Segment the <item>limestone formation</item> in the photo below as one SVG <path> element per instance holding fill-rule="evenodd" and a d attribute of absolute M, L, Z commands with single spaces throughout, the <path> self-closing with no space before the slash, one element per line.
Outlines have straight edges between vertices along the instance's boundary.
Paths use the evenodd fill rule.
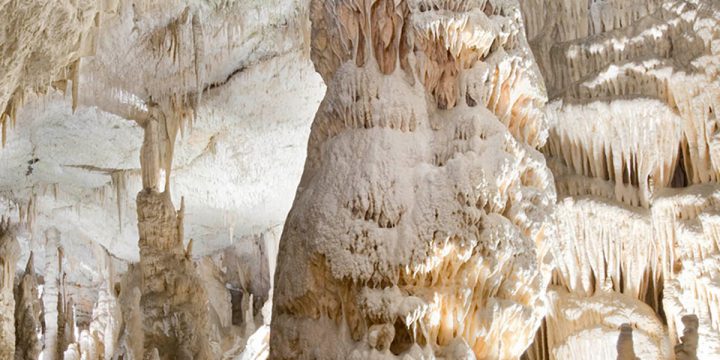
<path fill-rule="evenodd" d="M 11 227 L 9 218 L 2 217 L 0 220 L 0 359 L 10 359 L 14 356 L 16 339 L 14 310 L 16 305 L 13 292 L 14 290 L 15 268 L 20 249 L 16 238 L 14 228 Z"/>
<path fill-rule="evenodd" d="M 526 0 L 521 3 L 526 32 L 548 91 L 549 101 L 546 111 L 549 127 L 548 141 L 542 150 L 553 173 L 559 200 L 558 210 L 559 246 L 553 250 L 556 264 L 553 282 L 572 293 L 590 298 L 599 292 L 623 293 L 649 305 L 660 321 L 667 323 L 671 342 L 677 344 L 683 314 L 698 313 L 700 336 L 705 346 L 698 350 L 700 358 L 713 358 L 720 354 L 720 325 L 713 314 L 719 312 L 715 294 L 720 255 L 715 227 L 718 166 L 716 157 L 717 137 L 716 111 L 720 94 L 718 74 L 720 8 L 717 1 L 617 0 L 583 2 Z M 549 359 L 555 359 L 553 345 L 546 342 L 551 337 L 546 333 L 537 348 L 549 348 Z M 559 323 L 555 330 L 574 325 Z"/>
<path fill-rule="evenodd" d="M 633 331 L 631 324 L 625 323 L 620 326 L 620 334 L 618 338 L 617 345 L 618 360 L 635 360 L 639 359 L 635 354 L 633 344 L 633 339 L 632 335 Z"/>
<path fill-rule="evenodd" d="M 548 359 L 576 359 L 580 360 L 603 359 L 669 359 L 672 353 L 671 344 L 664 326 L 651 307 L 629 295 L 603 291 L 589 297 L 579 293 L 570 293 L 558 286 L 550 286 L 548 296 L 552 307 L 537 335 L 535 342 L 526 355 L 529 360 Z M 622 328 L 625 323 L 632 327 L 632 355 L 620 352 L 623 338 Z"/>
<path fill-rule="evenodd" d="M 542 109 L 544 93 L 523 32 L 519 5 L 512 1 L 312 1 L 310 15 L 313 24 L 311 56 L 329 88 L 312 125 L 305 170 L 281 240 L 275 282 L 270 350 L 273 359 L 330 359 L 360 357 L 438 356 L 454 344 L 465 343 L 478 359 L 510 359 L 522 355 L 546 311 L 543 300 L 550 273 L 548 252 L 554 238 L 553 213 L 555 196 L 550 173 L 536 147 L 542 145 L 547 134 Z"/>
<path fill-rule="evenodd" d="M 62 327 L 59 326 L 62 322 L 61 312 L 58 311 L 62 303 L 62 299 L 60 295 L 60 271 L 62 259 L 60 255 L 60 234 L 57 229 L 52 228 L 47 230 L 46 234 L 44 270 L 45 270 L 44 285 L 42 294 L 44 329 L 42 359 L 55 360 L 62 358 L 64 351 L 62 344 L 58 344 L 62 337 Z"/>
<path fill-rule="evenodd" d="M 94 53 L 97 33 L 102 19 L 116 10 L 116 1 L 38 1 L 8 0 L 0 3 L 0 23 L 4 24 L 0 36 L 0 56 L 4 59 L 0 63 L 0 125 L 2 129 L 2 144 L 5 145 L 9 125 L 15 125 L 18 110 L 22 105 L 28 92 L 46 93 L 50 85 L 63 91 L 67 89 L 68 81 L 72 81 L 73 109 L 77 106 L 80 58 Z"/>
<path fill-rule="evenodd" d="M 33 260 L 33 256 L 31 253 L 15 294 L 16 303 L 15 312 L 15 327 L 16 331 L 15 346 L 15 360 L 38 359 L 42 348 L 39 336 L 41 332 L 41 326 L 40 317 L 42 310 L 42 305 L 39 300 L 36 277 Z"/>
<path fill-rule="evenodd" d="M 103 259 L 100 263 L 102 267 L 98 270 L 102 275 L 102 281 L 97 300 L 92 312 L 92 321 L 89 326 L 88 335 L 96 339 L 98 344 L 92 346 L 96 348 L 101 347 L 102 353 L 90 358 L 112 359 L 116 351 L 122 325 L 122 314 L 115 289 L 114 272 L 112 261 L 105 249 L 97 249 L 96 253 L 98 257 Z M 81 350 L 84 352 L 85 348 L 81 346 Z"/>
<path fill-rule="evenodd" d="M 677 360 L 698 360 L 697 352 L 699 339 L 698 338 L 698 318 L 694 315 L 686 315 L 682 317 L 682 322 L 684 326 L 683 335 L 680 339 L 682 343 L 675 345 L 675 355 Z"/>
<path fill-rule="evenodd" d="M 159 178 L 161 149 L 158 140 L 159 132 L 157 119 L 152 118 L 144 124 L 145 136 L 141 156 L 143 190 L 137 196 L 138 221 L 140 254 L 141 292 L 140 306 L 142 310 L 143 322 L 145 357 L 154 352 L 159 359 L 213 359 L 208 341 L 207 300 L 204 290 L 200 285 L 193 263 L 189 259 L 183 246 L 183 221 L 184 209 L 182 205 L 179 211 L 175 211 L 170 196 L 169 182 L 166 182 L 164 192 L 159 192 Z"/>
<path fill-rule="evenodd" d="M 0 0 L 0 360 L 334 359 L 671 360 L 720 358 L 720 13 L 719 0 Z"/>

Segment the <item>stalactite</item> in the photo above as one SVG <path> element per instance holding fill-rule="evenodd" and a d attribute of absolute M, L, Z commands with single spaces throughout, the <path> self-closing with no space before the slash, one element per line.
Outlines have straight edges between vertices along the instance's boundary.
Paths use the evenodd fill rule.
<path fill-rule="evenodd" d="M 203 76 L 205 49 L 205 42 L 203 30 L 203 24 L 201 23 L 200 16 L 196 11 L 191 19 L 194 48 L 194 65 L 196 85 L 196 95 L 197 103 L 194 108 L 200 105 L 204 84 L 204 74 Z"/>
<path fill-rule="evenodd" d="M 600 291 L 592 296 L 569 292 L 557 286 L 551 286 L 547 296 L 553 307 L 545 318 L 545 325 L 530 350 L 526 354 L 528 360 L 559 360 L 572 358 L 577 360 L 646 359 L 670 359 L 672 350 L 664 325 L 656 316 L 653 310 L 639 300 L 627 295 L 609 291 Z M 628 334 L 626 324 L 632 328 L 632 335 Z M 632 355 L 622 351 L 632 347 Z M 631 347 L 626 340 L 631 339 Z"/>
<path fill-rule="evenodd" d="M 79 97 L 80 67 L 81 59 L 77 59 L 77 60 L 73 62 L 70 66 L 70 79 L 72 82 L 72 111 L 74 112 L 77 110 Z"/>
<path fill-rule="evenodd" d="M 112 16 L 118 12 L 119 1 L 103 1 L 99 2 L 83 0 L 77 1 L 28 2 L 13 0 L 0 2 L 0 23 L 9 24 L 15 31 L 5 36 L 0 44 L 0 52 L 4 60 L 0 70 L 3 74 L 0 84 L 0 125 L 2 125 L 2 142 L 4 147 L 7 137 L 6 131 L 8 119 L 15 125 L 17 112 L 22 105 L 22 99 L 28 92 L 44 96 L 52 86 L 66 85 L 68 80 L 72 81 L 72 98 L 73 111 L 78 107 L 79 63 L 81 58 L 94 54 L 100 16 Z"/>
<path fill-rule="evenodd" d="M 111 172 L 111 180 L 113 188 L 115 189 L 116 203 L 119 230 L 122 234 L 123 228 L 123 205 L 125 200 L 126 188 L 126 176 L 125 171 L 121 170 Z"/>
<path fill-rule="evenodd" d="M 14 128 L 17 122 L 17 114 L 18 110 L 22 105 L 24 101 L 24 92 L 20 89 L 16 89 L 10 97 L 4 109 L 0 114 L 0 122 L 2 126 L 2 148 L 4 148 L 6 144 L 7 140 L 7 131 L 8 121 L 11 125 Z"/>
<path fill-rule="evenodd" d="M 253 294 L 247 293 L 243 298 L 242 303 L 244 323 L 245 327 L 244 329 L 246 338 L 247 337 L 251 336 L 257 329 L 254 318 Z"/>

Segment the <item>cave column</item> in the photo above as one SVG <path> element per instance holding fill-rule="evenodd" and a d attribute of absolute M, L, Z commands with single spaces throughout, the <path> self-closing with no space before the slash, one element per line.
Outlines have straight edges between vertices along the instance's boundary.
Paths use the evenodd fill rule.
<path fill-rule="evenodd" d="M 161 359 L 207 359 L 214 358 L 210 351 L 208 339 L 209 335 L 207 319 L 207 297 L 199 282 L 196 270 L 189 254 L 183 246 L 183 223 L 184 205 L 176 212 L 170 196 L 169 182 L 174 136 L 169 135 L 168 125 L 177 124 L 177 119 L 152 106 L 150 118 L 143 123 L 144 139 L 140 154 L 143 188 L 137 195 L 137 205 L 140 257 L 140 268 L 142 279 L 140 306 L 143 316 L 145 356 L 157 356 Z M 167 175 L 164 191 L 159 193 L 160 167 L 162 163 Z"/>

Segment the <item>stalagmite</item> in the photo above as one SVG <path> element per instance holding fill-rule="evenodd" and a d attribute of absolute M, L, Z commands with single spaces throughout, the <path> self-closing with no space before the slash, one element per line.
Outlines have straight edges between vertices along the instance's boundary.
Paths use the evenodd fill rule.
<path fill-rule="evenodd" d="M 44 267 L 45 271 L 44 284 L 42 295 L 44 324 L 45 324 L 45 331 L 43 335 L 43 350 L 41 355 L 43 360 L 55 360 L 62 357 L 63 349 L 58 344 L 60 332 L 59 328 L 60 320 L 58 310 L 62 300 L 59 295 L 60 289 L 59 285 L 60 281 L 59 265 L 62 260 L 59 255 L 60 235 L 59 231 L 54 228 L 46 230 L 45 237 L 46 241 L 45 246 L 45 258 Z"/>
<path fill-rule="evenodd" d="M 14 357 L 16 340 L 15 327 L 15 318 L 14 314 L 16 305 L 13 292 L 14 292 L 15 266 L 20 249 L 16 238 L 14 226 L 11 228 L 10 219 L 3 216 L 0 220 L 0 359 L 10 359 Z"/>
<path fill-rule="evenodd" d="M 63 356 L 63 360 L 80 360 L 82 359 L 77 344 L 72 343 L 68 347 L 66 351 L 65 349 Z"/>
<path fill-rule="evenodd" d="M 125 275 L 120 284 L 120 295 L 118 299 L 123 316 L 118 343 L 118 347 L 113 357 L 118 357 L 121 355 L 130 359 L 143 359 L 144 353 L 143 344 L 144 340 L 143 319 L 140 303 L 142 294 L 139 287 L 140 283 L 140 276 L 138 266 L 132 266 Z"/>
<path fill-rule="evenodd" d="M 98 340 L 98 345 L 102 345 L 102 353 L 97 358 L 111 359 L 115 354 L 122 324 L 122 315 L 115 291 L 114 271 L 111 259 L 104 248 L 98 248 L 95 255 L 100 259 L 99 263 L 100 267 L 99 272 L 102 278 L 101 288 L 98 295 L 98 299 L 93 309 L 92 316 L 92 321 L 89 326 L 89 334 L 94 338 Z"/>
<path fill-rule="evenodd" d="M 15 327 L 16 331 L 15 350 L 15 360 L 38 359 L 42 348 L 42 344 L 40 340 L 41 328 L 40 316 L 42 311 L 42 305 L 39 300 L 36 277 L 33 260 L 33 254 L 31 253 L 26 266 L 24 273 L 16 290 L 15 297 L 16 301 L 15 314 Z"/>
<path fill-rule="evenodd" d="M 333 359 L 353 357 L 417 358 L 418 350 L 427 357 L 438 356 L 464 343 L 480 359 L 518 358 L 528 346 L 546 311 L 543 300 L 550 273 L 548 252 L 555 237 L 553 218 L 555 196 L 550 173 L 536 147 L 543 144 L 547 127 L 541 110 L 545 97 L 522 28 L 519 5 L 514 1 L 314 1 L 311 5 L 313 63 L 329 87 L 313 123 L 304 173 L 281 239 L 275 281 L 270 351 L 272 359 Z"/>
<path fill-rule="evenodd" d="M 696 354 L 698 347 L 699 340 L 698 337 L 698 319 L 696 315 L 686 315 L 682 317 L 682 322 L 684 326 L 683 335 L 681 338 L 681 344 L 675 345 L 675 355 L 677 360 L 696 360 L 699 358 Z"/>
<path fill-rule="evenodd" d="M 632 334 L 633 330 L 631 324 L 625 323 L 620 326 L 620 334 L 618 338 L 617 345 L 617 354 L 618 352 L 617 360 L 637 360 L 640 359 L 636 357 L 633 346 L 633 341 Z"/>

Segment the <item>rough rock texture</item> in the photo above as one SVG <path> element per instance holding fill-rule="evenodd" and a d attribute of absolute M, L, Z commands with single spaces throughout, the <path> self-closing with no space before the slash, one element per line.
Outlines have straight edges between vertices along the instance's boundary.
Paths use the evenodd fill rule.
<path fill-rule="evenodd" d="M 10 220 L 3 217 L 0 220 L 0 359 L 10 359 L 14 356 L 16 336 L 15 335 L 15 319 L 14 315 L 15 309 L 14 288 L 15 272 L 15 268 L 20 249 L 15 234 L 15 229 L 11 227 Z"/>
<path fill-rule="evenodd" d="M 132 119 L 145 115 L 149 101 L 196 93 L 196 74 L 202 75 L 204 90 L 192 117 L 192 127 L 181 129 L 174 161 L 173 200 L 176 205 L 184 195 L 188 212 L 194 215 L 185 220 L 188 237 L 196 238 L 195 256 L 209 255 L 231 246 L 238 248 L 243 256 L 248 256 L 254 238 L 282 226 L 302 171 L 309 126 L 326 86 L 312 68 L 304 35 L 310 31 L 305 1 L 285 0 L 239 2 L 225 1 L 164 0 L 151 2 L 119 1 L 117 13 L 104 15 L 98 34 L 95 54 L 81 58 L 78 107 L 73 111 L 70 97 L 51 87 L 45 96 L 26 94 L 25 105 L 17 110 L 18 126 L 8 128 L 7 143 L 0 154 L 0 211 L 17 222 L 33 224 L 29 232 L 20 234 L 22 253 L 18 266 L 23 266 L 31 249 L 40 250 L 44 231 L 52 226 L 60 230 L 67 260 L 84 269 L 96 269 L 92 254 L 93 244 L 100 244 L 119 260 L 135 263 L 139 258 L 135 195 L 141 188 L 139 153 L 143 130 Z M 197 12 L 203 25 L 203 66 L 196 72 L 192 20 Z M 152 43 L 160 40 L 163 33 L 165 44 L 178 43 L 177 58 Z M 99 277 L 95 272 L 83 271 L 81 280 Z M 64 42 L 47 42 L 42 45 L 62 47 Z M 255 280 L 268 284 L 268 275 Z M 187 20 L 171 26 L 177 18 Z M 19 16 L 10 11 L 2 16 Z M 7 36 L 16 36 L 7 28 Z"/>
<path fill-rule="evenodd" d="M 540 110 L 545 98 L 522 29 L 519 5 L 512 1 L 313 1 L 311 5 L 313 62 L 329 87 L 312 126 L 305 169 L 281 239 L 274 293 L 270 356 L 277 359 L 397 358 L 469 353 L 483 359 L 518 358 L 526 349 L 546 310 L 543 300 L 550 270 L 546 255 L 554 233 L 552 214 L 555 200 L 552 177 L 535 147 L 543 144 L 547 128 Z"/>
<path fill-rule="evenodd" d="M 151 117 L 151 109 L 158 103 L 162 111 L 184 120 L 173 131 L 178 133 L 171 178 L 165 153 L 169 140 L 163 133 L 160 192 L 164 190 L 166 177 L 174 190 L 164 196 L 178 204 L 185 197 L 186 211 L 186 240 L 194 238 L 192 254 L 186 254 L 182 243 L 182 267 L 193 268 L 194 263 L 210 263 L 215 272 L 208 283 L 203 279 L 192 283 L 202 285 L 215 301 L 193 311 L 210 319 L 212 357 L 268 356 L 270 276 L 281 228 L 301 174 L 309 126 L 325 87 L 309 58 L 309 24 L 305 0 L 0 1 L 0 121 L 3 125 L 3 148 L 0 150 L 0 212 L 20 225 L 18 264 L 23 265 L 34 250 L 39 284 L 34 286 L 36 294 L 44 289 L 47 269 L 58 275 L 58 295 L 55 307 L 42 315 L 52 316 L 50 330 L 57 329 L 57 336 L 43 336 L 41 327 L 26 325 L 39 335 L 39 341 L 56 344 L 55 359 L 78 354 L 85 360 L 130 354 L 137 360 L 143 357 L 143 314 L 138 311 L 142 294 L 137 264 L 140 258 L 138 211 L 134 194 L 143 188 L 139 158 L 144 129 L 138 123 Z M 22 337 L 22 358 L 38 358 L 37 335 Z M 53 227 L 62 235 L 56 243 L 48 246 L 44 234 Z M 65 255 L 50 268 L 44 261 L 54 257 L 59 246 Z M 231 311 L 253 296 L 254 307 Z M 110 253 L 110 265 L 96 254 Z M 114 280 L 106 277 L 106 271 L 118 273 Z M 174 213 L 161 198 L 160 207 Z M 246 334 L 245 328 L 257 328 L 257 332 Z M 122 313 L 118 319 L 116 301 Z"/>
<path fill-rule="evenodd" d="M 627 323 L 625 323 L 620 326 L 620 334 L 618 338 L 617 344 L 618 360 L 635 360 L 639 359 L 635 354 L 634 350 L 633 337 L 633 329 L 631 325 Z"/>
<path fill-rule="evenodd" d="M 38 359 L 42 346 L 38 336 L 41 332 L 41 326 L 40 317 L 42 310 L 42 305 L 39 300 L 36 276 L 33 261 L 33 256 L 31 253 L 15 294 L 16 303 L 15 312 L 15 328 L 16 332 L 15 345 L 15 360 Z"/>
<path fill-rule="evenodd" d="M 72 81 L 73 108 L 77 107 L 77 95 L 80 58 L 95 53 L 95 36 L 103 18 L 114 11 L 118 1 L 93 1 L 89 0 L 73 1 L 37 1 L 7 0 L 0 3 L 0 23 L 4 24 L 0 30 L 0 125 L 2 129 L 2 144 L 5 145 L 9 122 L 15 125 L 18 110 L 22 106 L 26 92 L 45 93 L 51 85 L 65 90 L 68 80 Z"/>
<path fill-rule="evenodd" d="M 681 319 L 684 326 L 683 335 L 680 339 L 682 343 L 675 345 L 675 355 L 677 360 L 698 360 L 697 352 L 699 343 L 698 336 L 698 318 L 694 315 L 685 315 Z"/>
<path fill-rule="evenodd" d="M 114 270 L 111 259 L 105 249 L 99 248 L 96 251 L 96 256 L 102 259 L 98 261 L 101 265 L 99 271 L 102 275 L 102 282 L 98 291 L 98 298 L 94 306 L 92 313 L 92 320 L 89 325 L 88 336 L 97 342 L 91 346 L 81 346 L 83 354 L 88 347 L 100 348 L 97 354 L 91 355 L 86 355 L 86 359 L 112 359 L 117 350 L 117 344 L 122 326 L 122 313 L 119 306 L 115 287 Z M 82 330 L 81 337 L 86 333 Z"/>
<path fill-rule="evenodd" d="M 0 214 L 12 220 L 11 237 L 0 236 L 0 358 L 33 359 L 296 359 L 621 359 L 714 359 L 720 357 L 720 186 L 720 138 L 717 111 L 720 100 L 720 3 L 715 0 L 109 0 L 0 0 Z"/>
<path fill-rule="evenodd" d="M 720 355 L 720 326 L 714 314 L 718 314 L 717 292 L 719 247 L 715 228 L 718 169 L 716 148 L 718 144 L 716 111 L 720 98 L 720 31 L 720 8 L 717 1 L 617 0 L 583 2 L 524 0 L 521 4 L 527 35 L 547 88 L 550 100 L 546 110 L 549 126 L 549 140 L 542 150 L 554 175 L 559 201 L 558 219 L 560 242 L 554 253 L 556 270 L 552 281 L 571 293 L 588 299 L 585 305 L 578 299 L 579 314 L 595 311 L 595 294 L 627 295 L 647 304 L 654 310 L 657 321 L 667 324 L 670 341 L 677 344 L 683 315 L 697 314 L 703 346 L 698 351 L 699 358 L 714 358 Z M 554 336 L 546 333 L 534 346 L 537 359 L 564 359 L 554 353 L 560 349 L 547 342 Z M 552 327 L 548 332 L 572 326 L 573 317 Z M 615 359 L 617 354 L 595 355 L 587 358 Z M 607 337 L 615 328 L 599 332 Z"/>
<path fill-rule="evenodd" d="M 140 305 L 142 312 L 143 322 L 145 358 L 155 351 L 159 359 L 209 359 L 218 356 L 211 353 L 207 320 L 208 300 L 190 257 L 191 242 L 186 250 L 183 245 L 183 223 L 184 207 L 176 212 L 170 197 L 169 181 L 163 192 L 159 192 L 160 150 L 158 120 L 152 116 L 144 125 L 145 137 L 141 154 L 143 189 L 137 196 L 137 200 L 140 255 L 141 293 Z"/>
<path fill-rule="evenodd" d="M 63 301 L 60 295 L 60 283 L 61 273 L 60 269 L 62 262 L 61 251 L 59 247 L 60 241 L 60 234 L 57 229 L 51 228 L 45 234 L 45 249 L 44 270 L 45 268 L 44 285 L 42 293 L 44 331 L 43 336 L 43 351 L 41 355 L 43 359 L 57 359 L 61 358 L 64 351 L 62 344 L 58 344 L 62 338 L 62 329 L 59 325 L 63 322 L 59 309 Z"/>
<path fill-rule="evenodd" d="M 633 349 L 635 356 L 641 359 L 669 359 L 672 352 L 671 345 L 664 325 L 656 316 L 652 308 L 628 295 L 604 291 L 589 297 L 579 294 L 572 294 L 557 286 L 551 286 L 548 295 L 553 306 L 539 331 L 534 346 L 529 349 L 527 355 L 529 359 L 619 359 L 619 338 L 622 334 L 621 327 L 624 323 L 633 327 Z"/>

